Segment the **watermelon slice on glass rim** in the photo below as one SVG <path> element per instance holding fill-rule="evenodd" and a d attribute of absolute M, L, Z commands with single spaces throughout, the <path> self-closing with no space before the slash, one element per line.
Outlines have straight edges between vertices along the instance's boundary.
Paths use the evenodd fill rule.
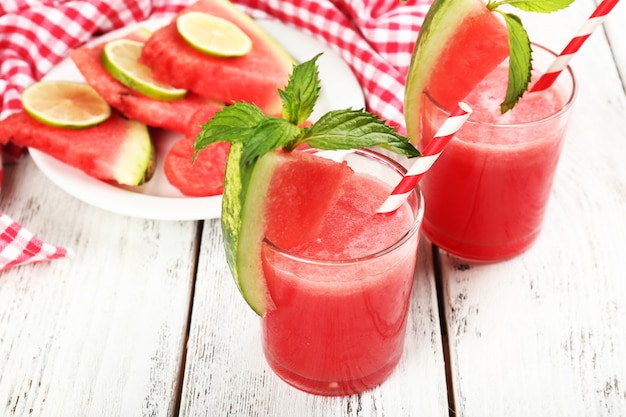
<path fill-rule="evenodd" d="M 507 28 L 501 17 L 489 10 L 483 0 L 435 0 L 429 10 L 415 44 L 407 77 L 405 93 L 405 116 L 408 135 L 415 144 L 420 138 L 420 116 L 424 92 L 428 91 L 432 98 L 444 107 L 452 110 L 457 103 L 465 98 L 470 91 L 490 72 L 509 56 Z"/>
<path fill-rule="evenodd" d="M 407 76 L 404 101 L 405 118 L 408 134 L 414 144 L 419 141 L 421 132 L 420 121 L 424 94 L 428 93 L 432 99 L 444 108 L 452 110 L 456 104 L 464 99 L 483 78 L 509 57 L 509 75 L 507 88 L 499 109 L 503 113 L 512 109 L 527 89 L 531 78 L 532 61 L 530 40 L 520 18 L 515 14 L 501 10 L 501 6 L 510 6 L 526 12 L 550 13 L 567 7 L 575 0 L 529 0 L 525 1 L 509 0 L 434 0 L 427 14 L 415 43 Z"/>

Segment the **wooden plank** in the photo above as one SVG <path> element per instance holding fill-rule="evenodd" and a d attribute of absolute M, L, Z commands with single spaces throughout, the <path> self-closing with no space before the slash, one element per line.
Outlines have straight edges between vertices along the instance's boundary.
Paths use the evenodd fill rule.
<path fill-rule="evenodd" d="M 607 17 L 603 25 L 610 42 L 612 46 L 611 50 L 614 56 L 615 61 L 621 75 L 621 80 L 626 80 L 626 47 L 624 47 L 624 39 L 625 33 L 624 22 L 626 22 L 626 5 L 622 2 L 617 4 Z"/>
<path fill-rule="evenodd" d="M 195 222 L 164 222 L 135 219 L 106 212 L 82 203 L 51 184 L 27 158 L 18 165 L 6 168 L 0 208 L 50 243 L 69 246 L 75 250 L 75 258 L 13 268 L 0 275 L 0 416 L 176 416 L 179 384 L 191 294 L 197 226 Z"/>
<path fill-rule="evenodd" d="M 272 373 L 264 359 L 261 346 L 259 319 L 245 303 L 238 292 L 228 269 L 223 252 L 219 222 L 215 220 L 205 223 L 190 332 L 180 415 L 187 417 L 208 415 L 288 416 L 444 416 L 448 416 L 444 367 L 430 252 L 426 244 L 422 246 L 414 288 L 404 355 L 397 369 L 384 384 L 360 395 L 347 397 L 323 397 L 307 394 L 289 386 Z"/>
<path fill-rule="evenodd" d="M 626 99 L 602 30 L 592 36 L 572 62 L 578 80 L 579 94 L 556 179 L 543 231 L 533 248 L 515 259 L 495 264 L 474 264 L 461 262 L 447 255 L 442 255 L 444 295 L 451 356 L 452 375 L 457 416 L 617 416 L 626 414 L 626 298 L 623 262 L 626 243 L 626 166 L 623 162 L 623 145 L 626 134 Z M 595 7 L 591 1 L 577 2 L 562 14 L 537 18 L 530 23 L 530 32 L 560 51 L 568 39 L 563 33 L 574 34 Z M 621 35 L 614 34 L 613 49 L 623 48 L 626 37 L 621 19 Z"/>

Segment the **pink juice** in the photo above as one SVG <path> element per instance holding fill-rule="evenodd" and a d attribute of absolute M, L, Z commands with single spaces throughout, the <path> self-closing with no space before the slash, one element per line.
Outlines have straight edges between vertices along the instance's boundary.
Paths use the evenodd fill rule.
<path fill-rule="evenodd" d="M 321 232 L 316 238 L 292 249 L 290 256 L 266 242 L 263 252 L 263 265 L 270 293 L 276 306 L 262 321 L 265 355 L 272 369 L 288 383 L 307 392 L 324 395 L 347 395 L 363 391 L 379 384 L 391 373 L 402 355 L 407 314 L 416 260 L 421 206 L 416 195 L 392 216 L 376 215 L 375 211 L 393 188 L 372 176 L 355 173 L 345 187 L 339 202 L 326 214 Z"/>
<path fill-rule="evenodd" d="M 428 238 L 441 248 L 462 258 L 487 261 L 505 259 L 519 254 L 531 245 L 540 232 L 566 130 L 574 83 L 570 72 L 564 71 L 561 84 L 555 85 L 545 92 L 526 94 L 513 110 L 501 116 L 498 104 L 504 99 L 507 83 L 508 65 L 502 65 L 485 78 L 464 101 L 472 107 L 473 113 L 469 120 L 446 147 L 443 153 L 421 182 L 426 204 L 423 229 Z M 423 118 L 424 134 L 420 146 L 426 146 L 444 116 L 431 99 L 427 99 Z"/>

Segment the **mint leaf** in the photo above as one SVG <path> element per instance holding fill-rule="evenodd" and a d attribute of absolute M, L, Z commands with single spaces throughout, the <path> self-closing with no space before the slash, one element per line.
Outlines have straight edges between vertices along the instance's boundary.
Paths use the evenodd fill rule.
<path fill-rule="evenodd" d="M 320 84 L 316 62 L 321 53 L 312 59 L 300 65 L 295 66 L 291 75 L 285 90 L 279 90 L 279 94 L 283 102 L 282 115 L 285 120 L 298 126 L 307 121 L 313 110 L 316 102 L 319 96 Z"/>
<path fill-rule="evenodd" d="M 259 122 L 255 128 L 251 131 L 246 139 L 241 159 L 241 164 L 253 164 L 261 156 L 293 141 L 294 137 L 298 135 L 301 129 L 284 119 L 272 117 L 266 117 Z"/>
<path fill-rule="evenodd" d="M 394 129 L 373 114 L 360 110 L 345 109 L 328 112 L 319 119 L 314 125 L 305 129 L 295 146 L 305 142 L 315 148 L 329 150 L 362 148 L 376 146 L 380 146 L 408 157 L 415 157 L 420 155 L 419 151 L 409 144 L 407 139 L 396 133 Z"/>
<path fill-rule="evenodd" d="M 217 113 L 218 117 L 214 117 L 207 123 L 202 126 L 202 130 L 198 135 L 194 143 L 195 150 L 193 160 L 195 160 L 198 152 L 213 143 L 220 142 L 229 142 L 233 143 L 245 141 L 248 136 L 255 130 L 257 125 L 267 116 L 256 106 L 246 103 L 236 103 L 230 106 L 226 106 Z"/>
<path fill-rule="evenodd" d="M 502 114 L 514 108 L 514 107 L 527 89 L 531 78 L 532 62 L 532 55 L 529 37 L 519 17 L 513 14 L 503 12 L 497 9 L 503 5 L 509 5 L 523 11 L 530 12 L 549 13 L 561 10 L 569 6 L 575 0 L 489 0 L 486 7 L 493 12 L 498 12 L 504 17 L 508 32 L 510 52 L 509 71 L 509 75 L 506 95 L 504 101 L 500 104 Z"/>
<path fill-rule="evenodd" d="M 500 105 L 502 114 L 512 109 L 522 96 L 527 89 L 531 79 L 532 63 L 530 40 L 527 33 L 523 27 L 521 20 L 518 16 L 512 14 L 502 13 L 507 25 L 510 51 L 509 64 L 509 72 L 507 89 L 505 99 Z"/>
<path fill-rule="evenodd" d="M 317 64 L 318 54 L 310 60 L 295 66 L 285 89 L 278 91 L 283 102 L 282 118 L 267 116 L 256 106 L 246 103 L 237 103 L 225 107 L 203 126 L 194 143 L 195 151 L 194 159 L 199 151 L 212 143 L 224 141 L 242 145 L 240 162 L 240 169 L 245 174 L 260 156 L 282 147 L 286 151 L 294 150 L 297 146 L 306 143 L 313 147 L 326 150 L 349 149 L 378 146 L 408 157 L 414 157 L 422 155 L 410 142 L 408 138 L 400 135 L 383 120 L 374 115 L 363 110 L 335 110 L 327 113 L 311 126 L 304 128 L 299 127 L 310 117 L 319 96 L 320 84 Z"/>
<path fill-rule="evenodd" d="M 574 0 L 510 0 L 506 1 L 497 2 L 503 4 L 508 4 L 514 7 L 527 12 L 549 13 L 561 10 L 566 8 L 574 2 Z"/>

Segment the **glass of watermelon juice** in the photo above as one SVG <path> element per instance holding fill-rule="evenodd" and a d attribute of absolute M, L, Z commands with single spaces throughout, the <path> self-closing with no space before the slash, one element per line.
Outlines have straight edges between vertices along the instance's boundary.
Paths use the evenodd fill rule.
<path fill-rule="evenodd" d="M 344 187 L 344 192 L 336 205 L 326 214 L 322 229 L 315 241 L 296 246 L 287 252 L 266 239 L 263 245 L 262 263 L 269 291 L 275 305 L 262 320 L 263 347 L 267 361 L 276 374 L 293 386 L 308 393 L 330 396 L 348 395 L 361 392 L 380 384 L 391 374 L 403 352 L 406 322 L 416 262 L 420 228 L 424 207 L 421 193 L 418 188 L 394 215 L 388 216 L 375 213 L 405 171 L 403 167 L 385 156 L 368 150 L 358 150 L 347 153 L 322 151 L 318 154 L 339 155 L 355 172 Z"/>
<path fill-rule="evenodd" d="M 504 99 L 507 83 L 508 65 L 506 61 L 485 78 L 464 101 L 474 109 L 472 115 L 457 134 L 446 146 L 443 153 L 420 183 L 426 203 L 423 230 L 425 235 L 439 247 L 452 254 L 465 259 L 481 261 L 498 261 L 518 255 L 531 246 L 540 232 L 576 92 L 575 79 L 569 66 L 549 89 L 542 92 L 526 93 L 511 112 L 500 114 L 499 103 Z M 425 147 L 448 113 L 426 93 L 422 121 L 422 137 L 419 145 Z M 533 64 L 535 68 L 546 68 L 557 58 L 554 53 L 533 43 Z"/>

